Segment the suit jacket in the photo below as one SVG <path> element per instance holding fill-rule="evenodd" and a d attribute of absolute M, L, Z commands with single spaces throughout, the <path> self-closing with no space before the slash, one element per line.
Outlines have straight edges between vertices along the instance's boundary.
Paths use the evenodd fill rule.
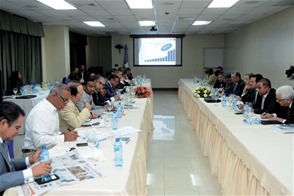
<path fill-rule="evenodd" d="M 241 96 L 244 88 L 245 86 L 245 84 L 243 80 L 241 78 L 237 84 L 235 83 L 233 83 L 231 90 L 231 94 L 234 94 L 238 96 Z M 236 88 L 236 90 L 235 87 L 235 85 L 237 85 Z M 235 90 L 234 92 L 234 88 Z"/>
<path fill-rule="evenodd" d="M 106 97 L 110 98 L 115 96 L 116 94 L 117 96 L 117 93 L 115 89 L 115 87 L 111 86 L 110 82 L 108 81 L 106 81 L 104 89 L 106 90 L 106 92 L 105 97 Z"/>
<path fill-rule="evenodd" d="M 7 148 L 5 150 L 1 142 L 0 144 L 0 195 L 3 195 L 5 190 L 9 188 L 24 184 L 24 178 L 22 170 L 26 169 L 27 167 L 25 162 L 25 158 L 19 159 L 12 159 L 9 161 Z M 10 164 L 12 167 L 11 169 L 9 166 Z"/>
<path fill-rule="evenodd" d="M 72 73 L 70 74 L 69 74 L 68 78 L 71 80 L 75 80 L 79 81 L 80 79 L 80 77 L 76 74 Z"/>
<path fill-rule="evenodd" d="M 270 113 L 274 113 L 279 104 L 276 102 L 276 98 L 275 89 L 271 89 L 265 99 L 264 104 L 264 109 L 261 109 L 262 101 L 262 97 L 264 96 L 259 95 L 257 96 L 257 100 L 255 104 L 253 104 L 254 112 L 254 113 L 258 114 L 262 114 L 264 112 Z"/>
<path fill-rule="evenodd" d="M 85 108 L 84 107 L 81 111 L 81 113 L 75 105 L 70 99 L 69 101 L 63 109 L 58 112 L 59 114 L 59 130 L 62 132 L 68 128 L 69 128 L 72 130 L 81 126 L 91 115 L 89 109 Z"/>
<path fill-rule="evenodd" d="M 253 103 L 254 105 L 255 101 L 255 97 L 257 92 L 256 89 L 252 89 L 248 90 L 248 92 L 242 96 L 241 95 L 242 100 L 244 103 L 249 102 Z"/>
<path fill-rule="evenodd" d="M 93 102 L 94 100 L 95 105 L 102 106 L 106 105 L 108 103 L 104 101 L 110 100 L 109 98 L 105 97 L 99 92 L 95 92 L 92 96 L 93 98 Z"/>
<path fill-rule="evenodd" d="M 285 123 L 286 124 L 294 124 L 294 103 L 292 100 L 292 104 L 291 108 L 287 107 L 283 107 L 277 108 L 275 114 L 276 112 L 277 116 L 286 120 Z M 288 109 L 290 109 L 290 113 L 288 113 Z"/>

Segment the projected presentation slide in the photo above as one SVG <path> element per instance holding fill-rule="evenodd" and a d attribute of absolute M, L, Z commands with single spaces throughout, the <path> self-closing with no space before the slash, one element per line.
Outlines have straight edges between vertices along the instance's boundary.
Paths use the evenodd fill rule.
<path fill-rule="evenodd" d="M 139 48 L 139 55 L 138 53 L 139 59 L 139 65 L 155 65 L 153 64 L 160 65 L 176 65 L 177 54 L 176 53 L 176 38 L 155 38 L 157 39 L 151 38 L 146 38 L 144 39 L 140 39 Z"/>

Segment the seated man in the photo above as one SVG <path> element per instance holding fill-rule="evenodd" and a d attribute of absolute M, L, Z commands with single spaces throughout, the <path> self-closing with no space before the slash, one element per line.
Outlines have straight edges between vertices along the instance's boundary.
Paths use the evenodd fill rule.
<path fill-rule="evenodd" d="M 236 96 L 241 96 L 242 93 L 245 86 L 245 84 L 243 80 L 241 78 L 241 74 L 238 72 L 235 72 L 231 73 L 231 76 L 232 84 L 227 84 L 230 85 L 231 85 L 231 87 L 228 93 L 227 91 L 226 93 L 233 94 L 238 95 Z"/>
<path fill-rule="evenodd" d="M 100 116 L 102 113 L 102 107 L 100 106 L 96 106 L 93 100 L 92 95 L 93 95 L 95 91 L 95 87 L 96 83 L 93 78 L 88 78 L 84 81 L 83 86 L 83 88 L 84 92 L 83 92 L 81 97 L 79 101 L 75 103 L 75 104 L 79 110 L 80 111 L 82 111 L 84 107 L 84 104 L 87 103 L 91 105 L 91 111 L 89 112 L 92 112 L 92 118 L 97 118 L 99 114 Z"/>
<path fill-rule="evenodd" d="M 81 112 L 78 109 L 75 105 L 76 102 L 80 101 L 80 99 L 83 93 L 83 86 L 79 83 L 75 82 L 71 82 L 68 86 L 70 87 L 71 91 L 71 95 L 69 100 L 66 106 L 58 112 L 59 114 L 59 127 L 61 131 L 64 130 L 73 130 L 76 128 L 81 127 L 82 124 L 89 118 L 91 118 L 90 108 L 91 110 L 92 106 L 88 103 L 84 103 L 84 107 Z"/>
<path fill-rule="evenodd" d="M 275 89 L 271 88 L 271 83 L 269 79 L 265 78 L 263 78 L 257 83 L 258 95 L 256 101 L 253 105 L 254 113 L 259 114 L 261 114 L 265 112 L 269 113 L 273 113 L 275 109 L 275 107 L 277 107 L 275 92 Z"/>
<path fill-rule="evenodd" d="M 70 89 L 66 85 L 62 84 L 56 84 L 51 90 L 47 98 L 45 98 L 41 101 L 31 110 L 26 119 L 25 124 L 25 134 L 24 143 L 22 151 L 24 156 L 29 156 L 33 153 L 39 149 L 44 145 L 48 148 L 51 148 L 60 142 L 69 141 L 73 141 L 77 139 L 77 132 L 73 131 L 63 130 L 63 134 L 60 134 L 59 125 L 59 119 L 58 112 L 65 107 L 70 97 Z"/>
<path fill-rule="evenodd" d="M 95 75 L 91 77 L 96 83 L 95 87 L 95 91 L 92 95 L 95 105 L 99 106 L 103 106 L 104 109 L 108 109 L 108 107 L 111 103 L 110 99 L 106 97 L 104 97 L 105 93 L 104 96 L 102 93 L 106 90 L 104 89 L 103 89 L 105 85 L 105 81 L 104 77 L 100 76 L 99 74 L 95 74 Z"/>
<path fill-rule="evenodd" d="M 14 103 L 10 102 L 4 102 L 0 104 L 0 167 L 0 195 L 3 195 L 4 191 L 9 188 L 16 186 L 21 185 L 30 180 L 30 178 L 39 176 L 47 174 L 50 174 L 51 170 L 50 162 L 43 162 L 31 168 L 26 168 L 39 161 L 40 150 L 36 151 L 34 155 L 30 157 L 18 159 L 10 159 L 8 156 L 8 150 L 5 141 L 10 140 L 17 134 L 21 127 L 23 123 L 25 113 L 19 106 Z"/>
<path fill-rule="evenodd" d="M 118 76 L 114 74 L 111 74 L 105 84 L 105 87 L 104 87 L 106 91 L 105 97 L 111 98 L 109 99 L 112 101 L 118 101 L 120 98 L 115 88 L 119 83 L 120 81 Z"/>
<path fill-rule="evenodd" d="M 254 104 L 256 101 L 258 93 L 257 88 L 257 83 L 263 78 L 261 74 L 255 74 L 250 76 L 249 87 L 248 87 L 246 92 L 243 91 L 243 95 L 242 93 L 241 98 L 244 103 L 246 102 L 250 102 Z"/>
<path fill-rule="evenodd" d="M 282 108 L 283 109 L 276 110 L 275 113 L 271 114 L 272 113 L 264 113 L 260 116 L 263 118 L 266 118 L 272 120 L 276 120 L 282 123 L 287 124 L 294 124 L 294 106 L 293 102 L 294 96 L 294 92 L 293 87 L 288 85 L 286 85 L 279 87 L 276 91 L 276 100 L 280 105 Z"/>

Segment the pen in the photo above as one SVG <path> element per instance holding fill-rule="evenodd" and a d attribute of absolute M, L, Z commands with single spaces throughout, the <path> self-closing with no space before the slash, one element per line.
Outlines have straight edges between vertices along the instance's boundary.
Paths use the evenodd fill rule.
<path fill-rule="evenodd" d="M 69 128 L 66 129 L 70 132 L 73 131 Z"/>
<path fill-rule="evenodd" d="M 131 141 L 130 137 L 126 142 L 125 144 L 127 144 Z"/>

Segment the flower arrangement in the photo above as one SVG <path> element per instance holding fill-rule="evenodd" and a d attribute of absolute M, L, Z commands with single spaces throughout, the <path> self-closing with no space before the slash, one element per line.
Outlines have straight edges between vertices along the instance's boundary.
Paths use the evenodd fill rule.
<path fill-rule="evenodd" d="M 151 93 L 148 87 L 142 86 L 140 86 L 134 89 L 135 93 L 135 95 L 139 98 L 146 98 L 150 96 L 151 94 Z"/>
<path fill-rule="evenodd" d="M 213 96 L 212 95 L 212 93 L 210 87 L 204 86 L 200 86 L 195 89 L 193 95 L 194 93 L 194 97 L 200 98 L 198 97 L 204 98 Z"/>

